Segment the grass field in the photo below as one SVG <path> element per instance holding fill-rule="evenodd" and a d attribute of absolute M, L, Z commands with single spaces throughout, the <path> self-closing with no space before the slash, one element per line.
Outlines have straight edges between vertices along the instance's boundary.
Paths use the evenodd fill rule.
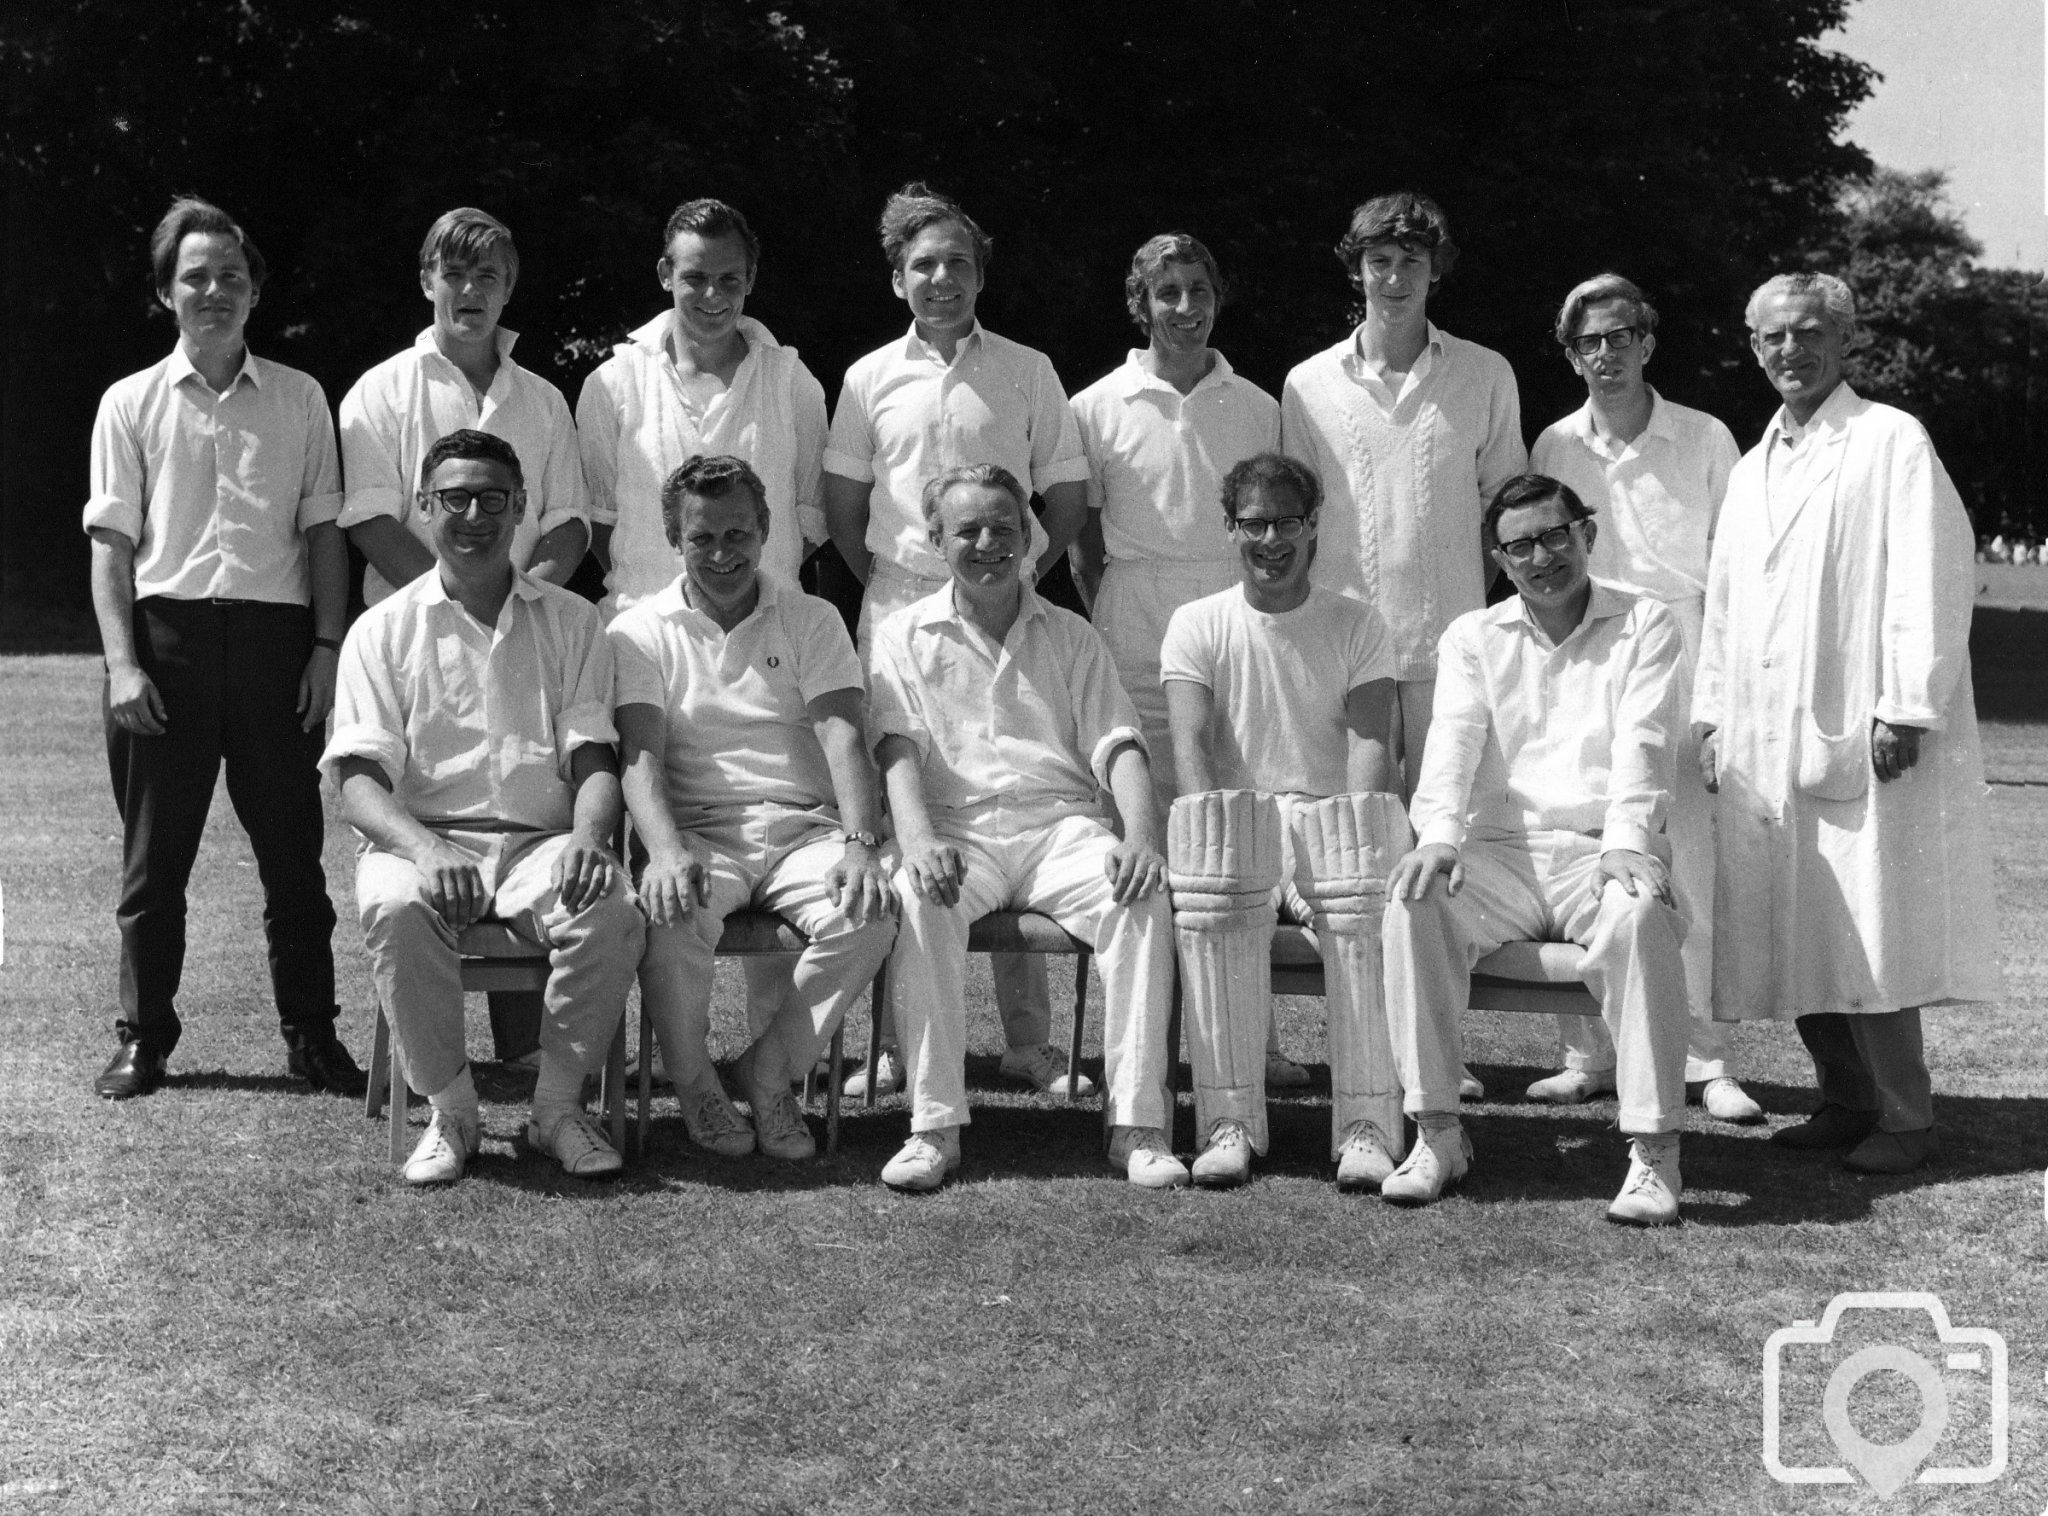
<path fill-rule="evenodd" d="M 907 1127 L 901 1100 L 849 1115 L 838 1158 L 798 1167 L 702 1156 L 660 1104 L 648 1160 L 609 1188 L 578 1184 L 512 1147 L 520 1104 L 488 1104 L 486 1156 L 453 1191 L 407 1193 L 357 1103 L 294 1092 L 269 1010 L 253 864 L 222 796 L 196 879 L 182 1041 L 164 1092 L 114 1107 L 88 1087 L 112 1047 L 116 842 L 88 658 L 0 659 L 0 872 L 7 908 L 0 1019 L 0 1512 L 1546 1512 L 2039 1511 L 2048 1499 L 2048 1241 L 2041 1169 L 2048 1156 L 2041 1013 L 2048 986 L 2048 727 L 1989 728 L 1993 798 L 2009 997 L 1996 1011 L 1929 1015 L 1943 1156 L 1909 1180 L 1867 1181 L 1693 1113 L 1684 1150 L 1688 1223 L 1653 1235 L 1600 1222 L 1624 1167 L 1612 1101 L 1567 1112 L 1522 1103 L 1517 1092 L 1548 1065 L 1551 1030 L 1533 1017 L 1472 1016 L 1470 1058 L 1494 1096 L 1468 1115 L 1479 1164 L 1462 1194 L 1419 1214 L 1336 1194 L 1326 1159 L 1327 1082 L 1276 1106 L 1273 1157 L 1242 1193 L 1142 1195 L 1101 1168 L 1097 1113 L 994 1088 L 999 1032 L 984 993 L 973 1042 L 977 1110 L 962 1180 L 931 1199 L 900 1199 L 875 1182 Z M 1778 1485 L 1761 1465 L 1764 1343 L 1844 1290 L 1933 1290 L 1960 1326 L 1995 1328 L 2010 1346 L 2010 1470 L 1989 1486 L 1911 1487 L 1885 1504 L 1860 1485 Z M 1784 1457 L 1831 1463 L 1819 1388 L 1848 1346 L 1894 1340 L 1931 1351 L 1934 1333 L 1889 1319 L 1786 1362 Z M 1746 1082 L 1780 1126 L 1808 1107 L 1809 1068 L 1788 1025 L 1737 1032 Z M 328 834 L 346 1040 L 366 1062 L 372 1005 L 352 913 L 348 838 Z M 1877 1375 L 1849 1403 L 1864 1436 L 1896 1441 L 1920 1405 L 1901 1377 Z M 1987 1404 L 1958 1390 L 1937 1462 L 1981 1463 L 1989 1451 Z M 1320 1064 L 1319 1002 L 1283 1001 L 1284 1040 Z M 735 1053 L 736 976 L 720 980 L 722 1053 Z"/>

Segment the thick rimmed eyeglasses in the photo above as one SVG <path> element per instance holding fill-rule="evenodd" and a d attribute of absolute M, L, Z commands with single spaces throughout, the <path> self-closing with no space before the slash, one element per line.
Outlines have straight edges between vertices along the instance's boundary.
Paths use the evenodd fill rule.
<path fill-rule="evenodd" d="M 1534 536 L 1503 541 L 1498 544 L 1499 551 L 1509 559 L 1518 563 L 1531 561 L 1539 544 L 1553 557 L 1559 556 L 1576 540 L 1574 532 L 1577 522 L 1554 527 Z"/>
<path fill-rule="evenodd" d="M 458 488 L 425 491 L 448 514 L 461 515 L 467 513 L 473 500 L 485 515 L 495 516 L 504 512 L 511 501 L 512 492 L 500 489 L 474 491 Z"/>
<path fill-rule="evenodd" d="M 1234 534 L 1256 542 L 1266 540 L 1269 534 L 1283 541 L 1295 541 L 1303 535 L 1309 519 L 1306 515 L 1290 515 L 1272 518 L 1253 518 L 1233 517 L 1229 524 L 1229 530 Z"/>
<path fill-rule="evenodd" d="M 1603 344 L 1618 352 L 1627 350 L 1634 346 L 1640 332 L 1634 326 L 1624 326 L 1601 332 L 1585 334 L 1570 339 L 1570 346 L 1578 355 L 1589 357 L 1597 353 Z"/>

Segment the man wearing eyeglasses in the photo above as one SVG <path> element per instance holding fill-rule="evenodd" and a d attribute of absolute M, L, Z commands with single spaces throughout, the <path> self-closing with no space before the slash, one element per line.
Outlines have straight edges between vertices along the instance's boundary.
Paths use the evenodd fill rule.
<path fill-rule="evenodd" d="M 1856 310 L 1849 286 L 1825 273 L 1775 276 L 1750 297 L 1751 350 L 1784 404 L 1731 477 L 1709 578 L 1703 644 L 1692 714 L 1706 784 L 1718 790 L 1714 1002 L 1723 1019 L 1793 1019 L 1815 1065 L 1821 1105 L 1809 1120 L 1774 1133 L 1772 1142 L 1799 1150 L 1842 1151 L 1852 1171 L 1895 1175 L 1921 1167 L 1933 1152 L 1933 1112 L 1920 1008 L 1997 1000 L 2002 991 L 1968 643 L 1975 588 L 1973 535 L 1960 498 L 1918 421 L 1856 395 L 1843 373 Z"/>
<path fill-rule="evenodd" d="M 1240 462 L 1221 481 L 1224 524 L 1238 550 L 1240 584 L 1175 611 L 1159 654 L 1180 792 L 1169 819 L 1169 856 L 1202 1152 L 1191 1173 L 1195 1183 L 1217 1188 L 1242 1184 L 1268 1147 L 1264 1037 L 1270 1018 L 1269 953 L 1277 887 L 1289 880 L 1311 915 L 1324 955 L 1332 1094 L 1332 1152 L 1341 1188 L 1375 1188 L 1396 1166 L 1402 1140 L 1400 1096 L 1380 990 L 1377 931 L 1384 878 L 1409 839 L 1387 752 L 1395 668 L 1392 637 L 1371 605 L 1311 583 L 1322 495 L 1314 473 L 1296 459 L 1267 451 Z"/>
<path fill-rule="evenodd" d="M 1578 284 L 1564 300 L 1554 331 L 1568 361 L 1588 389 L 1586 405 L 1547 428 L 1532 450 L 1532 469 L 1563 481 L 1598 511 L 1601 525 L 1589 559 L 1593 575 L 1667 604 L 1677 618 L 1686 644 L 1679 709 L 1689 709 L 1691 672 L 1698 655 L 1714 521 L 1740 449 L 1717 418 L 1670 401 L 1647 383 L 1643 369 L 1656 350 L 1657 311 L 1634 283 L 1607 272 Z M 1688 732 L 1680 732 L 1677 787 L 1669 820 L 1675 897 L 1689 924 L 1684 953 L 1693 1022 L 1687 1057 L 1686 1082 L 1700 1085 L 1703 1106 L 1716 1119 L 1754 1124 L 1764 1115 L 1731 1074 L 1727 1029 L 1712 1019 L 1713 847 L 1711 797 L 1691 780 L 1698 761 Z M 1614 1089 L 1614 1051 L 1600 1022 L 1563 1015 L 1558 1020 L 1563 1069 L 1528 1086 L 1529 1098 L 1571 1104 Z"/>
<path fill-rule="evenodd" d="M 1416 1118 L 1419 1137 L 1406 1162 L 1380 1185 L 1382 1196 L 1401 1205 L 1433 1202 L 1470 1167 L 1471 1149 L 1458 1117 L 1459 1015 L 1468 1002 L 1472 964 L 1506 941 L 1531 939 L 1573 941 L 1585 949 L 1584 973 L 1618 1053 L 1619 1126 L 1630 1142 L 1630 1172 L 1606 1215 L 1618 1223 L 1659 1226 L 1676 1221 L 1682 1188 L 1678 1160 L 1687 1018 L 1681 918 L 1673 903 L 1663 831 L 1676 778 L 1674 751 L 1683 646 L 1677 620 L 1663 603 L 1591 577 L 1587 563 L 1599 529 L 1576 493 L 1553 478 L 1527 473 L 1504 485 L 1483 518 L 1491 553 L 1519 594 L 1453 621 L 1440 642 L 1437 698 L 1425 768 L 1411 810 L 1419 845 L 1393 869 L 1382 927 L 1388 1008 L 1408 1113 Z"/>
<path fill-rule="evenodd" d="M 551 960 L 528 1144 L 580 1179 L 616 1175 L 622 1161 L 582 1105 L 583 1080 L 601 1065 L 644 947 L 644 921 L 609 846 L 623 811 L 615 750 L 612 650 L 595 609 L 579 597 L 514 567 L 515 534 L 527 507 L 519 459 L 508 442 L 477 430 L 457 429 L 426 449 L 415 506 L 433 541 L 437 564 L 360 617 L 343 646 L 334 730 L 320 764 L 339 789 L 345 816 L 366 841 L 357 863 L 357 900 L 372 971 L 410 1085 L 428 1094 L 433 1118 L 403 1172 L 414 1186 L 457 1181 L 480 1146 L 480 1109 L 465 1053 L 458 943 L 464 929 L 487 922 Z"/>

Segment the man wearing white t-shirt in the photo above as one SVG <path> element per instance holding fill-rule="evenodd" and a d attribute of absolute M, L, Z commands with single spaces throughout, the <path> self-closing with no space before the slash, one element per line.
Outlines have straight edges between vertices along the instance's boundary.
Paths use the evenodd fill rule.
<path fill-rule="evenodd" d="M 1121 366 L 1074 397 L 1072 407 L 1089 465 L 1088 515 L 1073 550 L 1077 582 L 1143 725 L 1149 750 L 1160 756 L 1151 771 L 1163 815 L 1176 795 L 1165 695 L 1159 681 L 1159 650 L 1169 619 L 1179 607 L 1237 582 L 1238 553 L 1216 510 L 1222 479 L 1238 462 L 1279 445 L 1278 401 L 1234 371 L 1223 354 L 1207 345 L 1227 290 L 1213 256 L 1202 242 L 1182 232 L 1154 236 L 1136 251 L 1126 281 L 1127 308 L 1148 342 Z M 1268 1040 L 1267 1082 L 1297 1087 L 1308 1082 L 1307 1070 L 1281 1053 L 1276 1036 Z"/>
<path fill-rule="evenodd" d="M 809 1158 L 816 1148 L 789 1085 L 813 1066 L 852 1001 L 874 977 L 894 938 L 893 899 L 880 846 L 881 811 L 877 777 L 863 738 L 863 679 L 842 619 L 830 605 L 758 569 L 775 527 L 761 477 L 740 458 L 693 458 L 666 481 L 660 508 L 685 572 L 612 622 L 625 798 L 648 856 L 638 889 L 651 923 L 639 981 L 693 1142 L 730 1157 L 759 1150 L 785 1160 Z M 715 952 L 728 914 L 750 905 L 777 912 L 809 938 L 785 995 L 740 1059 L 735 1074 L 753 1112 L 750 1132 L 721 1089 L 706 1048 Z"/>
<path fill-rule="evenodd" d="M 1242 1183 L 1267 1145 L 1263 1041 L 1271 997 L 1267 960 L 1277 887 L 1290 880 L 1311 911 L 1325 958 L 1333 1106 L 1331 1150 L 1343 1188 L 1375 1187 L 1396 1166 L 1402 1137 L 1399 1087 L 1380 992 L 1377 935 L 1383 880 L 1408 841 L 1405 817 L 1391 784 L 1387 734 L 1394 695 L 1392 638 L 1372 606 L 1311 583 L 1321 502 L 1319 482 L 1300 461 L 1268 451 L 1237 464 L 1221 482 L 1222 511 L 1241 558 L 1241 583 L 1174 612 L 1160 655 L 1180 791 L 1170 825 L 1170 855 L 1202 1152 L 1193 1169 L 1195 1182 L 1218 1188 Z"/>
<path fill-rule="evenodd" d="M 1686 645 L 1679 708 L 1689 711 L 1691 670 L 1699 651 L 1711 541 L 1718 510 L 1739 451 L 1726 425 L 1704 412 L 1674 404 L 1648 385 L 1643 372 L 1656 347 L 1657 312 L 1636 285 L 1608 272 L 1578 284 L 1565 299 L 1555 334 L 1588 392 L 1587 404 L 1544 430 L 1532 451 L 1532 469 L 1563 481 L 1595 509 L 1602 524 L 1589 556 L 1591 573 L 1666 604 L 1677 618 Z M 1702 1086 L 1703 1106 L 1717 1120 L 1760 1122 L 1764 1114 L 1730 1073 L 1727 1030 L 1712 1017 L 1714 843 L 1710 797 L 1693 778 L 1698 769 L 1696 743 L 1682 727 L 1669 828 L 1675 898 L 1690 923 L 1683 950 L 1692 1020 L 1685 1078 Z M 1558 1020 L 1565 1067 L 1528 1089 L 1529 1097 L 1571 1104 L 1614 1089 L 1615 1052 L 1602 1022 L 1563 1015 Z"/>
<path fill-rule="evenodd" d="M 576 410 L 578 437 L 592 517 L 592 550 L 606 569 L 605 612 L 612 615 L 675 584 L 679 564 L 665 532 L 661 501 L 664 483 L 677 468 L 698 454 L 744 458 L 764 484 L 772 526 L 764 544 L 761 569 L 791 588 L 810 547 L 826 536 L 818 496 L 826 427 L 824 390 L 796 353 L 742 311 L 758 277 L 760 242 L 740 211 L 723 202 L 703 197 L 680 205 L 668 220 L 656 275 L 672 306 L 636 330 L 585 381 Z"/>
<path fill-rule="evenodd" d="M 529 491 L 529 505 L 512 538 L 512 564 L 530 577 L 565 584 L 586 551 L 588 515 L 572 417 L 557 388 L 517 363 L 510 354 L 518 336 L 498 323 L 517 282 L 520 261 L 508 227 L 479 209 L 450 210 L 433 224 L 420 251 L 420 285 L 434 312 L 433 324 L 406 350 L 368 370 L 347 393 L 340 406 L 340 443 L 346 495 L 338 522 L 368 561 L 363 596 L 372 605 L 435 566 L 430 522 L 411 507 L 423 458 L 434 442 L 457 429 L 473 429 L 506 439 L 522 461 Z"/>
<path fill-rule="evenodd" d="M 842 556 L 866 587 L 858 629 L 863 659 L 871 658 L 873 629 L 893 612 L 947 585 L 945 561 L 929 542 L 921 501 L 926 482 L 953 467 L 982 464 L 998 465 L 1044 501 L 1043 518 L 1027 514 L 1030 536 L 1022 573 L 1028 582 L 1058 562 L 1086 518 L 1088 464 L 1059 378 L 1047 356 L 983 329 L 974 314 L 993 244 L 959 204 L 921 183 L 909 184 L 888 199 L 880 221 L 882 250 L 892 269 L 892 287 L 915 318 L 909 332 L 856 361 L 846 374 L 827 442 L 822 489 L 826 522 Z M 1050 1024 L 1043 960 L 1029 955 L 996 955 L 992 968 L 1007 1044 L 1002 1073 L 1058 1094 L 1066 1091 L 1065 1061 L 1048 1044 Z M 871 1077 L 878 1092 L 902 1088 L 893 1032 L 886 1028 L 880 1067 L 853 1075 L 846 1092 L 864 1095 Z"/>

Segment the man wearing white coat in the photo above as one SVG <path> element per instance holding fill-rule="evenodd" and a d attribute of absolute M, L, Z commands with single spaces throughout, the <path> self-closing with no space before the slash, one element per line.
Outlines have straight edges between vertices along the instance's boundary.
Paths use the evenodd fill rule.
<path fill-rule="evenodd" d="M 1933 1151 L 1931 1085 L 1922 1046 L 1921 1007 L 1993 1000 L 2001 993 L 1979 745 L 1966 649 L 1974 590 L 1972 533 L 1960 499 L 1921 426 L 1906 413 L 1859 397 L 1843 377 L 1844 348 L 1854 326 L 1854 296 L 1839 278 L 1806 272 L 1773 277 L 1752 295 L 1747 312 L 1753 352 L 1785 404 L 1731 476 L 1712 563 L 1693 717 L 1704 779 L 1718 793 L 1715 1004 L 1718 1019 L 1794 1019 L 1815 1064 L 1821 1105 L 1809 1120 L 1774 1134 L 1776 1144 L 1810 1150 L 1847 1148 L 1846 1166 L 1864 1173 L 1909 1173 Z"/>

